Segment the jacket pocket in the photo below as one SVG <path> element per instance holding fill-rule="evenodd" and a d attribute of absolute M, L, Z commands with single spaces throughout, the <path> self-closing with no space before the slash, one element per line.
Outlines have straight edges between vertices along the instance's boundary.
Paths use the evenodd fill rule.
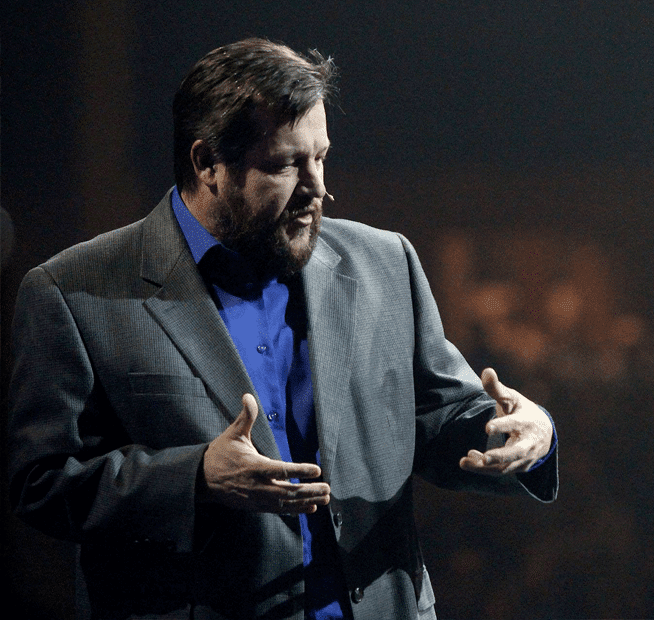
<path fill-rule="evenodd" d="M 208 397 L 203 382 L 197 377 L 189 376 L 169 375 L 146 373 L 128 373 L 129 380 L 132 393 L 136 394 L 159 395 L 175 394 L 187 396 Z"/>

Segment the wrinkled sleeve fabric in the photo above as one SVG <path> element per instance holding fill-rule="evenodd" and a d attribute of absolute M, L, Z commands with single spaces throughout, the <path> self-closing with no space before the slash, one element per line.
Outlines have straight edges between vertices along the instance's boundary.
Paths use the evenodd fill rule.
<path fill-rule="evenodd" d="M 168 448 L 155 450 L 143 445 L 133 445 L 112 408 L 103 387 L 98 380 L 82 336 L 61 290 L 45 268 L 39 267 L 27 274 L 19 290 L 13 328 L 14 372 L 10 389 L 10 499 L 16 513 L 28 523 L 52 536 L 77 542 L 119 540 L 157 540 L 178 551 L 190 551 L 193 546 L 195 515 L 194 498 L 196 475 L 207 445 Z M 111 325 L 97 327 L 109 330 Z"/>
<path fill-rule="evenodd" d="M 492 493 L 515 493 L 526 492 L 541 501 L 547 502 L 555 500 L 558 490 L 557 448 L 541 466 L 530 472 L 513 476 L 491 477 L 464 471 L 459 466 L 459 460 L 472 448 L 482 452 L 499 445 L 497 437 L 488 437 L 484 426 L 495 414 L 495 401 L 486 394 L 479 378 L 472 370 L 458 350 L 445 337 L 439 312 L 428 282 L 415 251 L 407 240 L 401 236 L 407 259 L 413 300 L 415 335 L 414 376 L 416 407 L 416 450 L 414 468 L 419 475 L 439 486 L 450 489 Z"/>

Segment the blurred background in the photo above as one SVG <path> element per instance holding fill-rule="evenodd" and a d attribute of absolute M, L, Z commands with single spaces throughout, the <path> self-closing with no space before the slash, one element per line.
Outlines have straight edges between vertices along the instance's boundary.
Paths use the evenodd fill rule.
<path fill-rule="evenodd" d="M 500 499 L 445 492 L 417 483 L 416 498 L 424 553 L 436 592 L 439 619 L 654 618 L 654 465 L 652 427 L 654 273 L 650 265 L 654 246 L 654 3 L 642 1 L 467 0 L 320 2 L 121 0 L 8 2 L 4 4 L 2 30 L 2 433 L 6 432 L 6 388 L 11 364 L 8 337 L 16 290 L 24 272 L 69 245 L 145 216 L 173 183 L 171 103 L 174 92 L 191 65 L 209 50 L 252 34 L 282 41 L 301 52 L 313 47 L 334 58 L 341 69 L 339 104 L 329 112 L 331 150 L 326 185 L 337 200 L 327 213 L 404 233 L 416 246 L 441 309 L 446 331 L 477 372 L 493 364 L 502 380 L 553 411 L 560 438 L 561 492 L 555 505 L 540 505 L 525 498 Z M 3 476 L 3 555 L 13 602 L 20 605 L 22 619 L 68 619 L 73 614 L 72 547 L 40 535 L 9 516 Z"/>

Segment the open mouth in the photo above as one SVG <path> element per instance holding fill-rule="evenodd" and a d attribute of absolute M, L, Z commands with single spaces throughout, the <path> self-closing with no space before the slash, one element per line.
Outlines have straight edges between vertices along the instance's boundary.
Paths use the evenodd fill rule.
<path fill-rule="evenodd" d="M 291 223 L 298 224 L 303 226 L 307 226 L 311 224 L 313 220 L 313 211 L 305 211 L 293 215 L 291 218 Z"/>

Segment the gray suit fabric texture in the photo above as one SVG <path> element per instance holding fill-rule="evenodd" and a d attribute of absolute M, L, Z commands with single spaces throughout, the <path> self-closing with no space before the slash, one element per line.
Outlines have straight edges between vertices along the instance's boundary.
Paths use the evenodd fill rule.
<path fill-rule="evenodd" d="M 11 501 L 19 517 L 47 534 L 79 543 L 79 614 L 91 618 L 303 619 L 302 541 L 297 517 L 239 511 L 195 502 L 196 478 L 207 445 L 238 416 L 243 392 L 256 393 L 173 215 L 169 193 L 146 219 L 68 249 L 28 273 L 20 288 L 14 322 L 15 369 L 10 392 Z M 320 239 L 301 276 L 306 305 L 315 410 L 324 480 L 331 485 L 330 513 L 355 620 L 435 618 L 433 590 L 422 560 L 413 517 L 412 478 L 414 472 L 445 488 L 499 493 L 526 492 L 545 502 L 553 500 L 558 486 L 556 455 L 535 471 L 505 480 L 464 473 L 457 462 L 470 448 L 487 449 L 486 423 L 494 414 L 494 404 L 459 352 L 445 339 L 437 307 L 415 252 L 403 236 L 347 221 L 324 218 Z M 257 451 L 273 459 L 281 458 L 260 403 L 260 411 L 251 435 Z"/>

